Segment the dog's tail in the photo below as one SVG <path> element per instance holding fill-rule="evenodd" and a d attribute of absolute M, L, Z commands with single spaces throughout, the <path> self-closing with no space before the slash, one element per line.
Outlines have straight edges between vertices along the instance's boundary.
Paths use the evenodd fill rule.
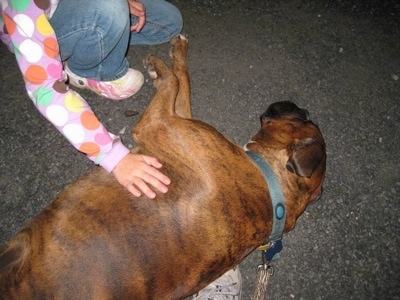
<path fill-rule="evenodd" d="M 32 234 L 31 229 L 28 227 L 21 231 L 8 242 L 5 246 L 0 249 L 0 298 L 1 300 L 5 293 L 6 295 L 8 290 L 17 287 L 22 280 L 23 275 L 29 267 L 29 263 L 32 252 L 31 240 Z"/>

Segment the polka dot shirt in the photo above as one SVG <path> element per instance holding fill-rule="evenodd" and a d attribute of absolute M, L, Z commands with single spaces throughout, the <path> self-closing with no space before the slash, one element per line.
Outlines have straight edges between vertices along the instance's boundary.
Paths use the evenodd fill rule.
<path fill-rule="evenodd" d="M 48 20 L 54 11 L 59 0 L 0 0 L 0 38 L 14 54 L 26 84 L 27 93 L 41 114 L 51 122 L 71 143 L 75 148 L 84 153 L 93 161 L 111 172 L 115 166 L 129 151 L 122 143 L 119 138 L 108 132 L 95 115 L 85 100 L 76 92 L 68 89 L 65 75 L 59 53 L 59 48 L 55 33 Z"/>

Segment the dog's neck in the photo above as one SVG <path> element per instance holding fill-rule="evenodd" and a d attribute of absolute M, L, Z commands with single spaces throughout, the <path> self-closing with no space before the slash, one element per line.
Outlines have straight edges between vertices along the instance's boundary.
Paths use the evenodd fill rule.
<path fill-rule="evenodd" d="M 285 228 L 286 214 L 285 203 L 283 194 L 281 186 L 277 177 L 267 161 L 259 154 L 256 152 L 247 150 L 246 153 L 251 160 L 260 168 L 267 183 L 269 191 L 273 209 L 273 225 L 271 233 L 268 240 L 270 242 L 274 242 L 281 239 Z"/>

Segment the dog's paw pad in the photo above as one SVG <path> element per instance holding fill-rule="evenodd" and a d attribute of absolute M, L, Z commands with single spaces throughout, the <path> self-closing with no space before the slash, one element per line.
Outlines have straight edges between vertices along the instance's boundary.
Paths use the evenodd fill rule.
<path fill-rule="evenodd" d="M 187 44 L 188 42 L 188 36 L 183 34 L 180 34 L 178 35 L 173 38 L 172 37 L 171 44 L 174 46 L 180 44 Z"/>
<path fill-rule="evenodd" d="M 181 40 L 188 41 L 188 35 L 184 34 L 179 34 L 179 37 Z"/>
<path fill-rule="evenodd" d="M 144 66 L 147 70 L 149 75 L 152 79 L 156 79 L 158 76 L 157 72 L 154 69 L 153 63 L 151 61 L 151 56 L 145 58 L 143 62 Z"/>
<path fill-rule="evenodd" d="M 156 71 L 153 71 L 155 70 L 151 68 L 151 70 L 149 67 L 148 72 L 149 76 L 153 79 L 155 79 L 159 76 L 158 75 Z"/>

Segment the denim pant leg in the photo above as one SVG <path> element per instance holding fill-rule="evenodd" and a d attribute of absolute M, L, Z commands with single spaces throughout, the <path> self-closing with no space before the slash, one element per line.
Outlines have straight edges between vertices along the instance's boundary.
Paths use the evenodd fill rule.
<path fill-rule="evenodd" d="M 153 45 L 168 42 L 173 37 L 177 35 L 181 32 L 183 25 L 182 15 L 177 7 L 164 0 L 138 0 L 146 6 L 146 23 L 142 30 L 138 33 L 134 32 L 131 33 L 130 44 L 133 45 Z M 136 17 L 131 16 L 131 23 L 136 24 Z"/>
<path fill-rule="evenodd" d="M 100 81 L 110 81 L 115 80 L 125 75 L 129 67 L 126 57 L 126 53 L 129 45 L 130 33 L 130 18 L 127 0 L 61 0 L 57 8 L 50 21 L 55 31 L 59 43 L 61 56 L 63 61 L 67 61 L 69 68 L 76 74 L 83 77 L 94 79 Z"/>

